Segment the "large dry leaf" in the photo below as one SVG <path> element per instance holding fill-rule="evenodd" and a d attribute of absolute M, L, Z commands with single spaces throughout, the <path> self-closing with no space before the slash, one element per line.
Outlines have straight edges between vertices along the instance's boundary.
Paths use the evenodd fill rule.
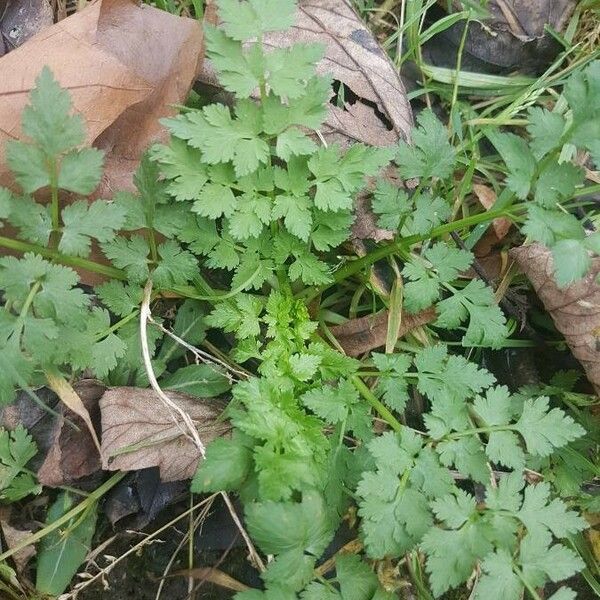
<path fill-rule="evenodd" d="M 332 75 L 338 88 L 343 83 L 345 104 L 343 108 L 330 104 L 328 117 L 322 131 L 326 140 L 339 142 L 345 146 L 353 142 L 363 142 L 370 145 L 381 146 L 396 144 L 400 139 L 408 140 L 413 123 L 412 112 L 399 73 L 389 58 L 352 8 L 351 2 L 344 0 L 300 0 L 295 23 L 291 30 L 269 33 L 263 40 L 268 47 L 288 47 L 295 43 L 320 43 L 326 46 L 326 54 L 317 67 L 318 72 Z M 218 85 L 213 71 L 206 65 L 200 79 L 203 83 L 213 86 Z"/>
<path fill-rule="evenodd" d="M 347 355 L 355 357 L 380 347 L 385 346 L 388 326 L 389 311 L 385 310 L 373 315 L 369 315 L 359 318 L 350 320 L 340 325 L 330 328 L 331 332 L 335 337 Z M 431 322 L 437 317 L 434 308 L 430 308 L 414 314 L 403 313 L 398 338 L 402 337 L 415 328 Z"/>
<path fill-rule="evenodd" d="M 184 423 L 174 422 L 174 413 L 167 408 L 153 390 L 129 387 L 118 387 L 107 390 L 100 401 L 102 428 L 102 444 L 101 449 L 103 468 L 109 470 L 136 470 L 155 466 L 159 466 L 162 481 L 176 481 L 190 478 L 195 473 L 200 457 L 199 448 L 187 437 Z M 181 393 L 169 392 L 169 398 L 187 412 L 198 429 L 200 437 L 205 444 L 230 430 L 229 423 L 217 420 L 224 407 L 216 400 L 204 400 Z"/>
<path fill-rule="evenodd" d="M 54 429 L 50 447 L 43 463 L 37 472 L 40 483 L 46 486 L 56 486 L 70 484 L 84 477 L 99 471 L 101 467 L 100 457 L 93 438 L 83 419 L 62 404 L 59 411 L 61 416 L 54 423 Z M 99 411 L 98 402 L 106 390 L 106 386 L 95 380 L 82 380 L 72 385 L 93 423 L 99 422 Z M 79 428 L 73 428 L 73 424 Z"/>
<path fill-rule="evenodd" d="M 107 171 L 97 195 L 110 195 L 114 190 L 132 187 L 132 174 L 136 167 L 141 152 L 151 143 L 166 138 L 158 119 L 176 112 L 172 105 L 183 102 L 199 69 L 202 55 L 202 35 L 199 23 L 191 19 L 180 18 L 144 4 L 139 4 L 131 0 L 98 0 L 84 9 L 46 29 L 21 46 L 0 59 L 0 185 L 11 185 L 11 178 L 4 162 L 6 140 L 20 138 L 21 113 L 36 78 L 45 64 L 51 68 L 60 84 L 70 91 L 76 111 L 84 115 L 87 131 L 86 142 L 107 151 Z"/>
<path fill-rule="evenodd" d="M 597 394 L 600 393 L 600 296 L 600 287 L 596 281 L 600 271 L 600 258 L 592 258 L 592 268 L 586 277 L 563 289 L 557 286 L 553 277 L 554 268 L 551 252 L 541 244 L 532 244 L 511 250 L 511 254 L 530 281 L 538 296 L 551 316 L 557 329 L 562 333 L 573 354 L 581 363 L 589 380 L 593 385 Z"/>

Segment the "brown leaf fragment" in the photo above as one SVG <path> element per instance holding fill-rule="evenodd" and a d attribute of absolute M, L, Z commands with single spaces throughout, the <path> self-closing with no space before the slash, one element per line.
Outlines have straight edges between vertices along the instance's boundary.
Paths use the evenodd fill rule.
<path fill-rule="evenodd" d="M 541 301 L 551 316 L 557 329 L 564 337 L 573 354 L 582 365 L 590 382 L 594 386 L 596 393 L 600 395 L 600 286 L 596 281 L 600 271 L 600 258 L 593 258 L 591 270 L 584 278 L 565 288 L 559 288 L 553 277 L 554 267 L 551 252 L 539 243 L 512 249 L 510 253 L 522 271 L 528 278 Z"/>
<path fill-rule="evenodd" d="M 167 135 L 159 122 L 159 118 L 175 114 L 177 110 L 173 105 L 183 102 L 199 69 L 201 59 L 202 34 L 200 25 L 196 20 L 177 17 L 147 5 L 128 0 L 97 0 L 82 10 L 46 29 L 24 44 L 0 59 L 0 185 L 10 185 L 12 180 L 4 161 L 6 140 L 20 138 L 21 114 L 37 76 L 45 65 L 50 67 L 61 86 L 69 90 L 76 111 L 84 116 L 87 134 L 86 143 L 106 151 L 107 171 L 96 195 L 110 195 L 114 190 L 132 187 L 132 177 L 140 155 L 152 142 L 164 140 Z"/>
<path fill-rule="evenodd" d="M 355 357 L 379 347 L 385 346 L 387 333 L 389 312 L 385 310 L 378 313 L 350 320 L 345 323 L 330 328 L 331 332 L 335 337 L 347 355 Z M 415 328 L 425 325 L 433 321 L 436 317 L 435 309 L 431 307 L 415 314 L 403 312 L 398 338 L 402 337 Z"/>
<path fill-rule="evenodd" d="M 233 591 L 241 592 L 252 589 L 235 579 L 226 573 L 215 567 L 198 567 L 193 569 L 188 569 L 174 572 L 169 576 L 174 577 L 180 576 L 197 579 L 203 582 L 208 582 Z"/>
<path fill-rule="evenodd" d="M 39 480 L 43 485 L 53 487 L 72 483 L 101 469 L 100 457 L 92 436 L 83 419 L 63 405 L 60 409 L 61 417 L 55 422 L 51 444 L 46 457 L 37 474 Z M 95 380 L 81 380 L 72 386 L 81 400 L 84 407 L 89 414 L 91 421 L 95 423 L 99 423 L 99 411 L 98 402 L 106 390 L 106 386 Z M 65 416 L 80 429 L 78 430 L 65 420 Z"/>
<path fill-rule="evenodd" d="M 0 525 L 6 546 L 6 549 L 10 550 L 32 534 L 32 531 L 27 529 L 19 529 L 13 526 L 9 523 L 11 512 L 10 507 L 0 507 Z M 15 552 L 12 556 L 17 574 L 22 574 L 31 558 L 37 553 L 34 545 L 30 544 Z"/>
<path fill-rule="evenodd" d="M 159 466 L 161 481 L 177 481 L 191 478 L 201 457 L 198 448 L 186 434 L 185 424 L 174 421 L 174 415 L 162 402 L 153 390 L 129 387 L 118 387 L 107 390 L 100 401 L 102 428 L 102 441 L 101 452 L 103 468 L 107 470 L 122 470 L 127 471 Z M 230 426 L 227 422 L 217 421 L 224 407 L 215 400 L 207 401 L 181 393 L 168 392 L 169 398 L 187 413 L 197 427 L 201 439 L 205 444 L 229 431 Z"/>

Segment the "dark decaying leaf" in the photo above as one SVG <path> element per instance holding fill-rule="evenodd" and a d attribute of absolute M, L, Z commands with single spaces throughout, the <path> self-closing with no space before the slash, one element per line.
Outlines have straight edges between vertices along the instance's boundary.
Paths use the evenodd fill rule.
<path fill-rule="evenodd" d="M 334 335 L 346 354 L 350 356 L 358 356 L 364 353 L 386 345 L 389 312 L 385 310 L 373 315 L 369 315 L 359 318 L 350 320 L 345 323 L 331 328 L 330 332 Z M 403 313 L 398 338 L 402 337 L 411 330 L 435 320 L 436 314 L 433 307 L 415 314 Z"/>
<path fill-rule="evenodd" d="M 113 526 L 127 517 L 133 517 L 126 522 L 129 528 L 140 529 L 145 527 L 158 515 L 161 510 L 182 498 L 189 490 L 189 483 L 184 481 L 161 482 L 158 467 L 153 467 L 130 473 L 115 486 L 107 495 L 102 509 Z"/>
<path fill-rule="evenodd" d="M 102 468 L 109 470 L 136 470 L 155 466 L 159 466 L 161 481 L 175 481 L 189 479 L 195 473 L 200 457 L 198 449 L 185 433 L 185 424 L 174 421 L 173 414 L 162 402 L 153 390 L 129 387 L 116 387 L 108 390 L 100 400 L 102 427 Z M 230 427 L 227 422 L 217 421 L 223 409 L 223 405 L 215 399 L 208 401 L 185 394 L 168 391 L 168 397 L 185 411 L 197 426 L 201 440 L 207 445 L 213 439 L 228 432 Z"/>
<path fill-rule="evenodd" d="M 490 17 L 481 21 L 474 20 L 470 22 L 461 64 L 465 70 L 489 72 L 506 72 L 516 69 L 528 71 L 536 71 L 551 63 L 561 49 L 560 45 L 546 30 L 546 25 L 559 32 L 563 32 L 578 0 L 490 0 L 485 5 Z M 426 43 L 423 50 L 426 61 L 439 66 L 455 68 L 460 40 L 464 30 L 464 21 L 460 21 Z M 468 3 L 455 0 L 452 4 L 456 11 L 463 10 Z"/>
<path fill-rule="evenodd" d="M 68 484 L 97 471 L 101 468 L 100 458 L 90 432 L 81 418 L 63 405 L 58 408 L 61 416 L 55 423 L 50 447 L 45 459 L 38 471 L 38 478 L 43 485 L 50 486 L 56 486 Z M 96 380 L 81 380 L 73 386 L 89 413 L 94 424 L 99 424 L 100 417 L 98 402 L 106 390 L 105 386 Z M 75 424 L 79 430 L 74 429 L 71 423 Z M 64 420 L 66 416 L 70 423 Z"/>
<path fill-rule="evenodd" d="M 6 7 L 0 0 L 0 48 L 3 44 L 5 52 L 9 52 L 24 43 L 39 32 L 53 24 L 53 10 L 48 0 L 8 0 Z"/>
<path fill-rule="evenodd" d="M 552 318 L 557 329 L 561 332 L 575 357 L 580 361 L 590 382 L 594 386 L 596 393 L 600 393 L 600 286 L 597 282 L 597 278 L 600 273 L 600 258 L 592 258 L 592 268 L 585 277 L 565 288 L 559 288 L 553 277 L 554 268 L 551 252 L 539 243 L 512 249 L 510 253 L 530 281 L 539 298 Z"/>

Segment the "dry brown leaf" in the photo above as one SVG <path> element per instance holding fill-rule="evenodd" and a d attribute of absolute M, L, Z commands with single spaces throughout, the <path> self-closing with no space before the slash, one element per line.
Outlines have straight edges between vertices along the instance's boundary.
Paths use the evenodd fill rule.
<path fill-rule="evenodd" d="M 184 423 L 175 423 L 173 413 L 166 407 L 153 390 L 129 387 L 118 387 L 107 390 L 100 401 L 102 432 L 101 456 L 104 469 L 129 471 L 158 466 L 162 482 L 188 479 L 195 473 L 200 456 L 197 446 L 186 436 Z M 205 445 L 215 438 L 225 434 L 230 428 L 229 423 L 216 421 L 224 408 L 218 401 L 204 400 L 181 393 L 169 392 L 169 398 L 189 414 L 198 429 L 200 437 Z"/>
<path fill-rule="evenodd" d="M 54 429 L 50 447 L 45 459 L 38 471 L 38 480 L 45 486 L 58 486 L 72 483 L 99 470 L 101 466 L 99 454 L 92 437 L 83 420 L 63 405 L 61 412 L 61 416 L 54 424 Z M 98 402 L 107 387 L 95 380 L 82 380 L 74 384 L 74 389 L 80 398 L 85 408 L 89 413 L 93 422 L 99 422 L 99 411 Z M 79 431 L 75 429 L 65 421 L 65 416 L 79 427 Z"/>
<path fill-rule="evenodd" d="M 27 529 L 19 529 L 14 527 L 9 523 L 12 511 L 10 506 L 2 506 L 0 509 L 0 526 L 6 545 L 6 549 L 10 550 L 32 534 L 32 531 Z M 22 574 L 30 559 L 37 554 L 34 544 L 30 544 L 17 551 L 12 556 L 17 574 Z"/>
<path fill-rule="evenodd" d="M 295 43 L 320 43 L 326 46 L 325 58 L 318 63 L 317 71 L 322 74 L 331 74 L 336 81 L 345 85 L 345 106 L 341 107 L 330 104 L 328 117 L 321 131 L 327 142 L 339 141 L 344 147 L 354 142 L 363 142 L 370 145 L 379 146 L 393 145 L 401 139 L 408 140 L 413 126 L 412 112 L 398 71 L 371 33 L 352 8 L 351 2 L 344 0 L 300 0 L 295 23 L 291 30 L 270 33 L 264 36 L 264 43 L 269 47 L 288 47 Z M 200 77 L 200 81 L 212 87 L 219 86 L 214 72 L 207 63 Z"/>
<path fill-rule="evenodd" d="M 510 253 L 520 268 L 530 281 L 538 296 L 551 316 L 557 329 L 562 333 L 573 354 L 581 363 L 589 380 L 595 388 L 597 394 L 600 394 L 600 287 L 596 281 L 597 277 L 600 273 L 600 258 L 593 258 L 591 271 L 582 279 L 563 289 L 559 288 L 553 278 L 554 267 L 551 252 L 539 243 L 512 249 Z"/>
<path fill-rule="evenodd" d="M 347 355 L 354 357 L 385 345 L 386 341 L 389 311 L 385 310 L 373 315 L 369 315 L 359 318 L 350 320 L 340 325 L 331 327 L 330 331 L 335 337 Z M 403 312 L 398 338 L 402 337 L 415 328 L 428 324 L 436 318 L 435 309 L 432 307 L 415 314 Z"/>
<path fill-rule="evenodd" d="M 242 592 L 251 589 L 249 586 L 245 585 L 219 569 L 214 567 L 197 567 L 197 568 L 178 571 L 172 574 L 171 576 L 182 576 L 208 582 L 233 591 Z"/>
<path fill-rule="evenodd" d="M 486 185 L 474 183 L 472 186 L 473 191 L 481 204 L 486 210 L 491 210 L 495 203 L 497 198 L 497 196 L 494 190 Z M 512 221 L 505 217 L 499 217 L 492 220 L 492 228 L 495 234 L 497 241 L 501 240 L 505 237 L 512 226 Z"/>
<path fill-rule="evenodd" d="M 198 21 L 177 17 L 152 7 L 129 0 L 98 0 L 82 10 L 48 28 L 21 46 L 0 59 L 0 185 L 10 185 L 12 181 L 4 161 L 6 140 L 20 137 L 21 113 L 36 78 L 44 66 L 48 65 L 61 85 L 70 91 L 75 110 L 84 116 L 87 130 L 86 142 L 106 151 L 106 175 L 96 195 L 112 195 L 112 191 L 132 187 L 132 179 L 140 154 L 152 142 L 165 139 L 166 133 L 157 121 L 162 117 L 174 114 L 177 110 L 171 105 L 183 102 L 198 71 L 201 62 L 202 33 Z"/>
<path fill-rule="evenodd" d="M 61 375 L 47 370 L 45 374 L 48 385 L 57 395 L 63 404 L 67 406 L 71 411 L 81 418 L 87 428 L 96 447 L 100 453 L 100 444 L 89 412 L 82 400 L 79 396 L 77 392 L 65 378 Z"/>

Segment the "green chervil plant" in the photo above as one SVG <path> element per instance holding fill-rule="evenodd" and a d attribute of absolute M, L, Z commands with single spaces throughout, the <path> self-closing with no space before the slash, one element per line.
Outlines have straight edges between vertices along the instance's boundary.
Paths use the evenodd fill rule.
<path fill-rule="evenodd" d="M 598 159 L 597 138 L 589 133 L 598 124 L 598 62 L 571 76 L 560 112 L 530 109 L 530 144 L 510 133 L 488 133 L 503 160 L 508 177 L 496 211 L 452 221 L 456 173 L 462 168 L 459 153 L 450 143 L 446 129 L 429 110 L 420 114 L 411 145 L 383 148 L 316 144 L 316 132 L 326 116 L 332 81 L 315 74 L 314 63 L 324 54 L 321 46 L 297 44 L 285 49 L 267 49 L 262 36 L 292 26 L 295 7 L 293 0 L 218 0 L 222 28 L 206 28 L 207 51 L 225 89 L 234 95 L 233 106 L 214 104 L 163 121 L 173 136 L 169 144 L 153 147 L 136 173 L 137 194 L 119 193 L 111 202 L 78 200 L 62 207 L 61 189 L 76 195 L 91 194 L 101 178 L 102 155 L 79 147 L 83 140 L 81 120 L 69 115 L 70 100 L 44 69 L 22 123 L 29 142 L 11 142 L 7 156 L 25 196 L 0 189 L 0 218 L 15 227 L 19 239 L 0 238 L 0 244 L 28 254 L 0 259 L 0 282 L 4 303 L 0 313 L 0 401 L 11 402 L 16 390 L 39 386 L 48 374 L 74 378 L 88 370 L 112 385 L 147 385 L 136 319 L 144 288 L 185 297 L 169 326 L 190 344 L 201 344 L 207 327 L 220 331 L 234 344 L 225 360 L 239 365 L 226 414 L 235 428 L 232 437 L 213 441 L 193 481 L 193 492 L 233 491 L 243 500 L 247 530 L 261 551 L 274 557 L 262 574 L 265 589 L 238 593 L 238 600 L 392 600 L 397 595 L 382 586 L 373 566 L 377 561 L 408 562 L 416 582 L 428 597 L 422 563 L 435 597 L 474 578 L 472 597 L 488 600 L 539 599 L 538 588 L 569 578 L 584 567 L 571 539 L 587 525 L 569 503 L 596 470 L 586 458 L 585 428 L 550 401 L 548 396 L 582 400 L 561 382 L 512 394 L 487 371 L 435 340 L 447 331 L 464 346 L 501 347 L 510 330 L 490 288 L 479 280 L 460 280 L 473 261 L 472 253 L 444 239 L 444 234 L 486 222 L 508 208 L 530 238 L 545 242 L 555 252 L 557 280 L 563 285 L 586 272 L 596 240 L 568 210 L 582 172 L 563 158 L 575 147 L 586 148 Z M 326 342 L 305 301 L 391 254 L 402 259 L 402 307 L 412 313 L 435 305 L 437 317 L 429 329 L 425 347 L 403 343 L 404 352 L 372 353 L 361 360 L 348 357 Z M 163 387 L 184 386 L 205 397 L 227 391 L 230 381 L 208 365 L 182 365 L 185 350 L 155 328 L 148 330 L 153 369 Z M 381 226 L 397 232 L 397 240 L 341 267 L 339 255 L 354 221 L 354 199 L 369 177 L 377 178 L 371 205 Z M 323 575 L 315 570 L 349 509 L 355 509 L 363 549 L 357 556 L 337 555 L 334 570 Z M 110 279 L 89 294 L 77 287 L 78 277 L 68 265 L 100 272 Z M 402 178 L 420 180 L 412 192 L 396 187 L 379 174 L 393 160 Z M 201 275 L 200 265 L 231 285 L 231 292 L 215 293 Z M 92 245 L 97 243 L 112 266 L 96 263 L 89 258 Z M 38 203 L 33 196 L 42 188 L 50 188 L 51 204 Z M 555 600 L 575 598 L 565 586 L 551 597 Z M 414 417 L 416 397 L 423 400 L 425 411 Z M 199 299 L 213 305 L 208 315 Z"/>

